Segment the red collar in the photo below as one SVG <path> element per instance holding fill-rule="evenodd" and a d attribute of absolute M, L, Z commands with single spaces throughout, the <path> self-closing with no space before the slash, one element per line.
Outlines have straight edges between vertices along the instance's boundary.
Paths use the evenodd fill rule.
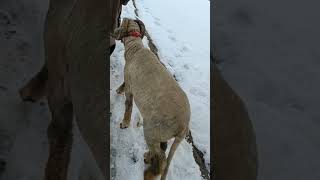
<path fill-rule="evenodd" d="M 140 37 L 141 37 L 141 33 L 137 31 L 131 31 L 133 32 L 129 32 L 129 36 Z"/>

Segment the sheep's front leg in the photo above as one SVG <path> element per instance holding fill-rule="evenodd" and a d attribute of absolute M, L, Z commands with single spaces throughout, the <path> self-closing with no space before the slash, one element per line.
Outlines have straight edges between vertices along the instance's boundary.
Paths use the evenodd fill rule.
<path fill-rule="evenodd" d="M 125 89 L 125 82 L 124 82 L 118 87 L 117 91 L 116 89 L 117 94 L 123 94 Z"/>
<path fill-rule="evenodd" d="M 120 128 L 123 129 L 128 128 L 130 124 L 132 111 L 133 103 L 133 97 L 132 93 L 126 92 L 125 94 L 126 98 L 125 103 L 125 109 L 124 118 L 120 124 Z"/>
<path fill-rule="evenodd" d="M 67 180 L 68 170 L 69 165 L 70 161 L 72 146 L 72 129 L 73 123 L 72 125 L 73 115 L 73 105 L 67 100 L 63 98 L 63 92 L 60 87 L 59 89 L 50 90 L 48 98 L 49 107 L 52 114 L 52 119 L 47 131 L 48 138 L 49 142 L 49 157 L 45 169 L 45 180 Z"/>
<path fill-rule="evenodd" d="M 144 163 L 149 164 L 151 163 L 151 153 L 152 152 L 148 151 L 144 153 Z"/>

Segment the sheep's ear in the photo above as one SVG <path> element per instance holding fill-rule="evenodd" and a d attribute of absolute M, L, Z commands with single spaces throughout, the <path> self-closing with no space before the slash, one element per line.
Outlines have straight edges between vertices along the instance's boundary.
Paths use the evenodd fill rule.
<path fill-rule="evenodd" d="M 109 34 L 112 35 L 110 36 L 116 39 L 117 40 L 121 40 L 123 37 L 124 35 L 123 31 L 124 33 L 124 29 L 121 27 L 117 28 L 116 28 L 113 33 Z"/>
<path fill-rule="evenodd" d="M 126 27 L 127 27 L 127 26 L 129 23 L 130 19 L 128 18 L 123 18 L 122 21 L 121 26 Z"/>
<path fill-rule="evenodd" d="M 139 25 L 141 37 L 142 39 L 144 37 L 146 30 L 144 23 L 140 20 L 136 19 L 135 22 Z"/>

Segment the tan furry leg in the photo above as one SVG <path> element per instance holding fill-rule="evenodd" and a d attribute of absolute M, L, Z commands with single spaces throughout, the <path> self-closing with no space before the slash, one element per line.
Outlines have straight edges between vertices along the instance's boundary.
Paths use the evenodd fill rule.
<path fill-rule="evenodd" d="M 49 143 L 49 157 L 46 165 L 45 172 L 45 180 L 67 180 L 68 168 L 72 146 L 72 115 L 73 117 L 72 107 L 71 103 L 63 104 L 62 103 L 58 105 L 56 104 L 49 103 L 52 114 L 52 121 L 49 126 L 47 131 L 48 135 Z"/>
<path fill-rule="evenodd" d="M 160 143 L 152 144 L 150 145 L 147 140 L 147 143 L 150 150 L 148 153 L 151 153 L 149 154 L 150 162 L 150 166 L 145 170 L 144 175 L 144 179 L 147 180 L 152 180 L 154 179 L 158 176 L 162 174 L 165 168 L 167 163 L 166 158 L 165 151 L 162 150 L 160 146 Z"/>
<path fill-rule="evenodd" d="M 130 125 L 132 111 L 133 105 L 133 95 L 131 93 L 127 93 L 126 91 L 125 111 L 124 118 L 120 124 L 120 128 L 123 129 L 128 128 Z"/>
<path fill-rule="evenodd" d="M 150 151 L 146 152 L 144 154 L 144 161 L 146 164 L 150 164 L 151 162 L 151 155 Z"/>
<path fill-rule="evenodd" d="M 175 137 L 174 143 L 172 145 L 170 149 L 168 157 L 166 161 L 166 165 L 164 170 L 161 176 L 161 180 L 166 180 L 166 178 L 169 168 L 171 161 L 176 150 L 179 145 L 183 139 L 185 135 L 181 135 L 180 137 Z"/>
<path fill-rule="evenodd" d="M 144 174 L 144 180 L 155 180 L 157 176 L 153 175 L 154 174 L 150 171 L 145 171 Z"/>

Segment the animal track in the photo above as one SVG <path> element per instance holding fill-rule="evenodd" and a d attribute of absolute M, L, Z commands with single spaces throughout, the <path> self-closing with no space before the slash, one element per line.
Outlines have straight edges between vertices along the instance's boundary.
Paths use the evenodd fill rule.
<path fill-rule="evenodd" d="M 190 91 L 193 95 L 197 96 L 206 97 L 206 94 L 202 91 L 198 89 L 200 88 L 196 88 L 194 87 L 190 89 Z"/>
<path fill-rule="evenodd" d="M 16 46 L 16 47 L 18 51 L 22 55 L 26 54 L 28 49 L 30 46 L 30 44 L 29 43 L 25 41 L 20 41 L 22 42 L 18 42 Z"/>
<path fill-rule="evenodd" d="M 177 58 L 179 58 L 183 56 L 179 53 L 176 53 L 175 56 Z"/>
<path fill-rule="evenodd" d="M 154 21 L 154 25 L 155 24 L 159 26 L 161 26 L 160 22 L 158 21 Z"/>
<path fill-rule="evenodd" d="M 7 91 L 9 89 L 7 87 L 0 85 L 0 91 Z"/>
<path fill-rule="evenodd" d="M 173 41 L 177 41 L 177 39 L 173 36 L 169 35 L 168 38 Z"/>
<path fill-rule="evenodd" d="M 180 48 L 180 52 L 188 52 L 190 49 L 186 46 L 182 46 L 182 48 Z"/>
<path fill-rule="evenodd" d="M 137 163 L 139 160 L 138 156 L 137 158 L 138 151 L 139 151 L 135 145 L 133 147 L 132 146 L 130 150 L 129 148 L 129 152 L 131 160 L 133 164 Z"/>
<path fill-rule="evenodd" d="M 4 34 L 6 39 L 11 39 L 17 32 L 14 30 L 7 30 L 7 32 L 6 30 Z"/>
<path fill-rule="evenodd" d="M 242 8 L 238 8 L 233 14 L 232 17 L 233 21 L 238 24 L 243 25 L 250 25 L 254 24 L 254 22 L 252 16 L 251 16 L 249 11 L 246 9 Z"/>
<path fill-rule="evenodd" d="M 7 25 L 11 24 L 12 20 L 12 19 L 9 13 L 5 11 L 1 10 L 0 11 L 0 25 Z"/>

